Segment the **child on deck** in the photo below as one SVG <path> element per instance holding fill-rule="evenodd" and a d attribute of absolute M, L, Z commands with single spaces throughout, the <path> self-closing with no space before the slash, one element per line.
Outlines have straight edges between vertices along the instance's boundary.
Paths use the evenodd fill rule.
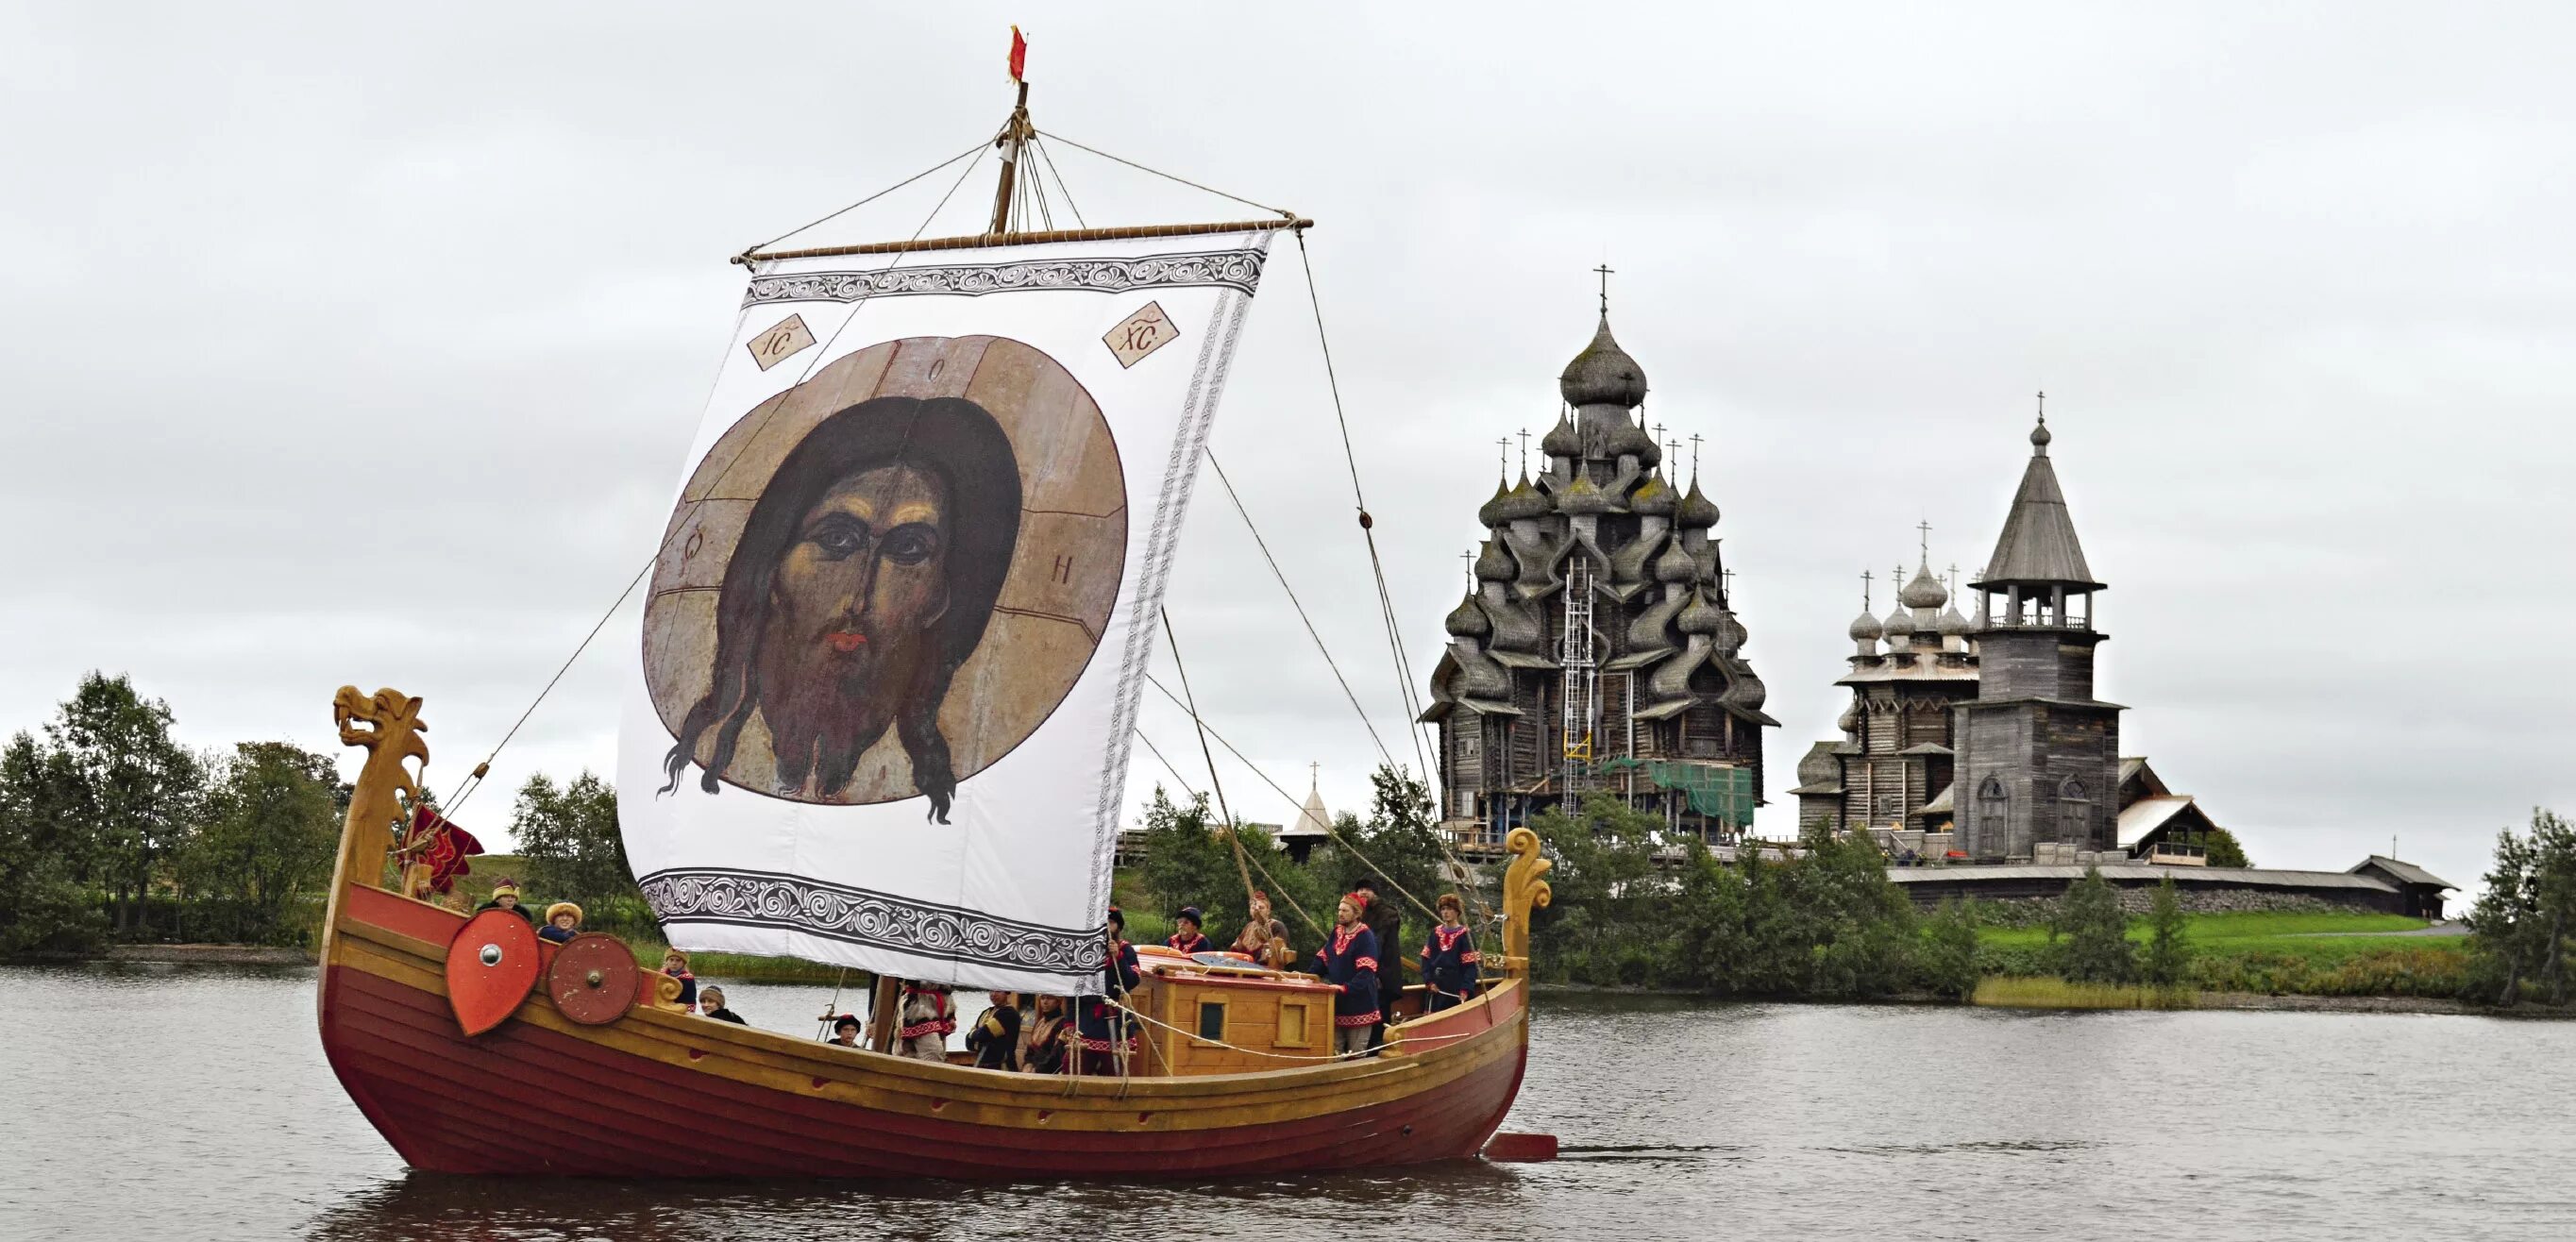
<path fill-rule="evenodd" d="M 546 909 L 546 925 L 538 930 L 538 935 L 543 939 L 557 943 L 567 942 L 574 937 L 583 918 L 583 912 L 577 904 L 566 901 L 554 903 Z"/>
<path fill-rule="evenodd" d="M 681 951 L 675 948 L 667 951 L 661 967 L 662 972 L 680 981 L 681 991 L 675 1003 L 682 1012 L 695 1012 L 698 998 L 698 986 L 694 976 L 690 972 L 686 955 Z"/>
<path fill-rule="evenodd" d="M 701 1016 L 740 1025 L 747 1025 L 745 1020 L 726 1007 L 723 988 L 712 984 L 701 990 L 702 1003 Z"/>
<path fill-rule="evenodd" d="M 950 990 L 940 985 L 908 982 L 904 985 L 896 1054 L 917 1059 L 946 1063 L 946 1038 L 956 1030 Z"/>

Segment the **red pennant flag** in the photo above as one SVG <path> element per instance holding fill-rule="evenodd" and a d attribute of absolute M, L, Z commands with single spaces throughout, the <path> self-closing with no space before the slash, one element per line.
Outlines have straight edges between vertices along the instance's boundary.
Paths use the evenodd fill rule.
<path fill-rule="evenodd" d="M 450 892 L 457 877 L 472 873 L 467 857 L 484 851 L 474 836 L 425 805 L 415 807 L 406 853 L 411 853 L 415 861 L 430 866 L 429 886 L 434 892 L 444 895 Z"/>
<path fill-rule="evenodd" d="M 1010 77 L 1016 83 L 1025 82 L 1024 75 L 1027 43 L 1019 28 L 1013 24 L 1012 29 L 1012 39 L 1008 62 Z"/>

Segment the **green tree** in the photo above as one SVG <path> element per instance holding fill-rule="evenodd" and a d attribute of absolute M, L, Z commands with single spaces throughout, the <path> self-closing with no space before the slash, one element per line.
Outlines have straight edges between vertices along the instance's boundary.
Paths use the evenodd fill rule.
<path fill-rule="evenodd" d="M 1804 978 L 1797 980 L 1799 992 L 1812 995 L 1865 997 L 1891 994 L 1906 985 L 1919 936 L 1912 904 L 1886 875 L 1884 856 L 1865 832 L 1837 835 L 1828 830 L 1811 829 L 1801 837 L 1801 855 L 1782 871 L 1783 893 L 1806 947 Z"/>
<path fill-rule="evenodd" d="M 2493 865 L 2485 877 L 2485 891 L 2468 915 L 2474 964 L 2468 986 L 2475 998 L 2506 1006 L 2517 1004 L 2532 983 L 2554 1004 L 2564 1003 L 2567 995 L 2565 960 L 2567 940 L 2576 920 L 2570 917 L 2576 904 L 2576 828 L 2550 811 L 2535 809 L 2528 836 L 2506 829 L 2499 832 Z"/>
<path fill-rule="evenodd" d="M 300 908 L 327 884 L 338 839 L 339 783 L 332 759 L 283 742 L 238 743 L 232 756 L 215 766 L 217 777 L 207 795 L 203 821 L 177 858 L 181 895 L 235 907 L 240 917 L 214 925 L 223 938 L 278 943 L 293 940 L 300 929 Z"/>
<path fill-rule="evenodd" d="M 642 904 L 618 826 L 614 789 L 586 769 L 561 787 L 543 773 L 533 774 L 521 788 L 514 803 L 510 831 L 527 863 L 527 899 L 541 908 L 555 900 L 571 900 L 585 906 L 585 924 L 616 928 L 636 920 Z"/>
<path fill-rule="evenodd" d="M 2185 979 L 2192 951 L 2183 934 L 2185 924 L 2172 876 L 2166 875 L 2155 890 L 2148 920 L 2151 936 L 2143 955 L 2141 970 L 2145 982 L 2160 988 L 2178 987 Z"/>
<path fill-rule="evenodd" d="M 1427 786 L 1407 770 L 1381 764 L 1372 775 L 1373 792 L 1369 815 L 1352 830 L 1347 821 L 1335 829 L 1351 839 L 1351 849 L 1336 852 L 1343 862 L 1341 883 L 1346 891 L 1364 877 L 1375 879 L 1384 899 L 1402 903 L 1407 928 L 1425 928 L 1430 915 L 1406 900 L 1407 893 L 1427 907 L 1447 887 L 1443 879 L 1445 855 L 1435 817 L 1436 809 Z"/>
<path fill-rule="evenodd" d="M 85 869 L 84 853 L 94 844 L 74 828 L 65 813 L 70 775 L 59 754 L 41 745 L 32 735 L 20 731 L 0 752 L 0 953 L 89 950 L 104 937 L 107 923 L 78 877 Z"/>
<path fill-rule="evenodd" d="M 1748 892 L 1745 870 L 1726 865 L 1708 850 L 1687 850 L 1679 887 L 1674 897 L 1672 949 L 1656 982 L 1720 993 L 1740 992 L 1749 948 L 1746 927 Z"/>
<path fill-rule="evenodd" d="M 2253 865 L 2237 838 L 2226 829 L 2213 826 L 2199 838 L 2206 852 L 2205 864 L 2212 867 L 2246 868 Z"/>
<path fill-rule="evenodd" d="M 1919 985 L 1933 994 L 1964 1001 L 1974 994 L 1980 975 L 1977 963 L 1978 940 L 1973 901 L 1945 899 L 1922 926 L 1915 973 Z"/>
<path fill-rule="evenodd" d="M 181 847 L 200 816 L 204 778 L 200 762 L 170 738 L 173 715 L 164 701 L 142 699 L 124 674 L 113 678 L 93 670 L 45 727 L 46 741 L 65 765 L 61 814 L 86 847 L 74 851 L 89 872 L 72 878 L 96 883 L 113 896 L 117 934 L 137 933 L 136 910 L 155 887 L 171 854 Z"/>
<path fill-rule="evenodd" d="M 1660 817 L 1634 810 L 1616 797 L 1596 793 L 1582 804 L 1578 819 L 1553 810 L 1536 818 L 1530 825 L 1551 848 L 1557 867 L 1548 875 L 1553 901 L 1533 922 L 1533 966 L 1550 979 L 1640 985 L 1671 972 L 1670 922 L 1675 911 L 1676 880 L 1658 863 Z"/>
<path fill-rule="evenodd" d="M 2096 867 L 2088 866 L 2083 877 L 2071 884 L 2050 927 L 2052 963 L 2058 974 L 2069 981 L 2118 984 L 2130 981 L 2135 976 L 2135 954 L 2125 936 L 2125 921 L 2116 894 Z"/>
<path fill-rule="evenodd" d="M 1188 804 L 1174 803 L 1159 785 L 1148 806 L 1142 839 L 1143 857 L 1135 871 L 1136 886 L 1160 918 L 1169 919 L 1182 907 L 1195 906 L 1203 912 L 1203 926 L 1211 939 L 1229 940 L 1244 922 L 1246 907 L 1241 871 L 1234 860 L 1233 845 L 1218 828 L 1205 795 L 1194 795 Z"/>

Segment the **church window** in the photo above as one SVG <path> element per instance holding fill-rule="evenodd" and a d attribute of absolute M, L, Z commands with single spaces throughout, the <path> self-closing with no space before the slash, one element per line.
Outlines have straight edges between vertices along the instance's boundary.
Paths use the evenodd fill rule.
<path fill-rule="evenodd" d="M 2060 784 L 2057 797 L 2061 833 L 2060 840 L 2071 842 L 2082 842 L 2089 839 L 2091 827 L 2091 806 L 2084 783 L 2078 778 L 2070 777 Z"/>
<path fill-rule="evenodd" d="M 1980 819 L 2000 819 L 2006 814 L 2007 790 L 1998 776 L 1990 774 L 1978 787 L 1977 796 Z"/>

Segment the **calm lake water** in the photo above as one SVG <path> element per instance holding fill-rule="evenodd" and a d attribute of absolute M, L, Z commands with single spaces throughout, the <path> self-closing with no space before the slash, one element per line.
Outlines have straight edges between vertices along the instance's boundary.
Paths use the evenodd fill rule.
<path fill-rule="evenodd" d="M 410 1175 L 337 1089 L 317 1045 L 310 970 L 95 966 L 0 969 L 10 1019 L 0 1063 L 0 1238 L 598 1239 L 1053 1238 L 1319 1239 L 1367 1221 L 1367 1237 L 1524 1238 L 2576 1238 L 2576 1025 L 2458 1017 L 2267 1013 L 2036 1014 L 1935 1008 L 1739 1005 L 1541 997 L 1530 1080 L 1508 1128 L 1557 1133 L 1567 1156 L 1553 1165 L 1453 1165 L 1386 1177 L 1342 1175 L 1173 1186 L 610 1183 Z M 730 1003 L 755 1022 L 804 1034 L 829 989 L 733 985 Z"/>

